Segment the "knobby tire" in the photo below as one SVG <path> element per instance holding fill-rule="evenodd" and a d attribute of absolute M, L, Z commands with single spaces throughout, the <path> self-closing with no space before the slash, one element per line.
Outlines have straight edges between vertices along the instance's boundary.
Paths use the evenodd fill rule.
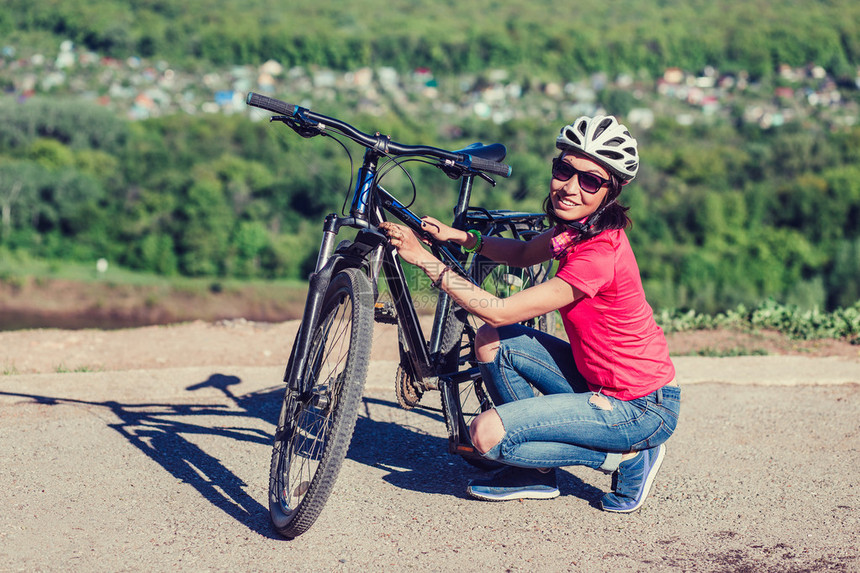
<path fill-rule="evenodd" d="M 373 291 L 367 276 L 358 269 L 349 268 L 334 275 L 323 299 L 320 317 L 315 325 L 309 351 L 306 371 L 310 392 L 307 397 L 287 388 L 278 423 L 270 469 L 269 504 L 271 521 L 278 533 L 288 538 L 293 538 L 307 531 L 319 516 L 331 492 L 352 438 L 366 378 L 373 335 Z"/>

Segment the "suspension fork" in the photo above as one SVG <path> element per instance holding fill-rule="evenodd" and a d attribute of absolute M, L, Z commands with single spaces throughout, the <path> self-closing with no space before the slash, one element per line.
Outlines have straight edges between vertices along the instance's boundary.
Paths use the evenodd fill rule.
<path fill-rule="evenodd" d="M 292 391 L 307 391 L 303 386 L 307 364 L 307 356 L 314 330 L 320 316 L 323 299 L 335 272 L 345 267 L 364 267 L 370 260 L 372 265 L 375 254 L 381 250 L 384 237 L 377 232 L 370 229 L 369 223 L 365 220 L 352 217 L 342 218 L 330 213 L 324 220 L 323 233 L 315 271 L 309 276 L 309 286 L 301 323 L 284 376 L 284 380 Z M 355 241 L 343 251 L 333 252 L 335 239 L 342 225 L 360 229 Z"/>
<path fill-rule="evenodd" d="M 309 281 L 309 286 L 302 319 L 284 376 L 284 380 L 290 389 L 296 392 L 302 392 L 307 389 L 303 387 L 304 374 L 307 364 L 308 354 L 314 327 L 320 315 L 323 298 L 333 275 L 334 261 L 327 258 L 327 263 L 320 269 L 311 274 Z"/>
<path fill-rule="evenodd" d="M 323 227 L 323 235 L 314 271 L 309 278 L 309 286 L 302 318 L 293 348 L 284 375 L 284 380 L 290 389 L 297 392 L 303 390 L 301 382 L 304 378 L 304 372 L 307 365 L 307 356 L 314 326 L 319 318 L 323 298 L 333 275 L 333 264 L 329 264 L 334 250 L 334 243 L 342 221 L 336 214 L 328 214 L 324 220 Z"/>
<path fill-rule="evenodd" d="M 338 217 L 334 214 L 330 214 L 324 219 L 323 230 L 323 236 L 319 250 L 318 257 L 315 266 L 315 273 L 318 273 L 323 268 L 330 258 L 334 248 L 334 241 L 339 230 Z"/>

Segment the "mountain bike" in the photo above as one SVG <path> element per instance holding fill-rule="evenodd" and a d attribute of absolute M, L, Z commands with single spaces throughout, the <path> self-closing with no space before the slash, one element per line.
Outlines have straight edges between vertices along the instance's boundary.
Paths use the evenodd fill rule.
<path fill-rule="evenodd" d="M 468 427 L 474 417 L 493 406 L 484 389 L 472 348 L 478 324 L 442 290 L 438 294 L 430 336 L 425 338 L 405 271 L 378 225 L 390 215 L 423 237 L 439 259 L 475 284 L 502 297 L 548 279 L 551 263 L 518 269 L 463 251 L 458 245 L 437 241 L 421 230 L 421 218 L 380 185 L 384 175 L 412 160 L 436 166 L 459 184 L 452 226 L 463 230 L 475 229 L 487 236 L 504 236 L 527 240 L 547 229 L 544 214 L 482 209 L 469 206 L 475 177 L 495 186 L 493 175 L 510 176 L 511 168 L 502 162 L 507 152 L 503 144 L 474 144 L 454 152 L 431 146 L 401 144 L 384 135 L 364 133 L 344 121 L 256 93 L 248 93 L 246 104 L 274 113 L 270 121 L 283 123 L 303 137 L 325 136 L 334 138 L 349 152 L 341 137 L 363 148 L 364 155 L 349 191 L 349 213 L 329 214 L 323 221 L 322 238 L 300 326 L 284 373 L 286 390 L 274 438 L 270 473 L 269 500 L 270 518 L 277 532 L 290 539 L 307 531 L 318 517 L 331 492 L 353 434 L 366 377 L 375 322 L 397 324 L 400 359 L 394 382 L 398 403 L 405 408 L 420 406 L 425 393 L 438 390 L 448 435 L 448 449 L 477 467 L 489 467 L 470 442 Z M 529 323 L 536 328 L 549 329 L 554 317 L 540 316 Z M 354 238 L 337 242 L 338 234 L 347 227 L 356 230 Z M 388 291 L 381 297 L 379 283 L 383 278 Z"/>

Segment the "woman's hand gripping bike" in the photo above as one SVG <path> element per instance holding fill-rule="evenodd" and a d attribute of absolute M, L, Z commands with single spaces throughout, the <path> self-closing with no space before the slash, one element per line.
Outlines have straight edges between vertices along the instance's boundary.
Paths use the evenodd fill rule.
<path fill-rule="evenodd" d="M 398 402 L 405 408 L 419 407 L 422 396 L 431 390 L 440 392 L 450 452 L 481 468 L 488 465 L 470 443 L 468 425 L 477 414 L 493 406 L 484 390 L 472 350 L 477 324 L 446 293 L 439 291 L 430 337 L 425 338 L 402 265 L 378 225 L 390 215 L 425 238 L 434 254 L 461 275 L 501 297 L 545 280 L 550 270 L 545 264 L 523 269 L 512 268 L 463 251 L 455 244 L 439 242 L 422 232 L 421 219 L 379 184 L 389 163 L 401 168 L 406 161 L 415 160 L 436 165 L 449 177 L 460 181 L 452 226 L 461 230 L 475 229 L 488 236 L 501 235 L 527 240 L 545 230 L 544 214 L 485 210 L 468 205 L 475 176 L 495 185 L 491 175 L 509 176 L 510 168 L 502 162 L 507 152 L 502 144 L 474 144 L 462 150 L 450 151 L 428 146 L 399 144 L 389 137 L 364 133 L 340 120 L 251 92 L 247 104 L 276 114 L 270 119 L 287 125 L 303 137 L 340 136 L 364 148 L 363 162 L 357 171 L 348 214 L 326 216 L 315 270 L 311 275 L 303 317 L 285 372 L 286 391 L 275 434 L 270 474 L 269 505 L 272 524 L 280 534 L 291 539 L 307 531 L 316 520 L 332 490 L 353 434 L 366 377 L 375 321 L 398 324 L 400 363 L 394 382 Z M 337 242 L 337 235 L 343 227 L 357 229 L 354 239 Z M 555 319 L 551 316 L 532 320 L 532 326 L 546 330 Z M 379 300 L 378 279 L 385 279 L 390 301 Z"/>

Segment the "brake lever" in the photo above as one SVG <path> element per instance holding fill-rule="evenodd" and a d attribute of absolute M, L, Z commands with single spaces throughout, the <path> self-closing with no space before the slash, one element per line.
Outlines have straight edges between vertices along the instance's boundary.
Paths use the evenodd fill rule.
<path fill-rule="evenodd" d="M 270 118 L 270 122 L 278 121 L 284 123 L 299 135 L 304 138 L 310 138 L 322 134 L 322 129 L 316 124 L 310 124 L 305 121 L 301 121 L 295 118 L 297 117 L 279 115 Z"/>
<path fill-rule="evenodd" d="M 496 187 L 496 181 L 484 172 L 467 169 L 459 165 L 454 165 L 436 164 L 450 179 L 458 179 L 469 173 L 476 175 L 487 182 L 493 187 Z"/>
<path fill-rule="evenodd" d="M 497 186 L 496 185 L 496 181 L 491 177 L 485 173 L 480 171 L 476 173 L 478 176 L 487 182 L 493 187 Z"/>
<path fill-rule="evenodd" d="M 458 166 L 442 164 L 443 163 L 439 163 L 435 165 L 441 170 L 451 179 L 456 180 L 460 178 L 464 175 L 464 169 Z"/>

